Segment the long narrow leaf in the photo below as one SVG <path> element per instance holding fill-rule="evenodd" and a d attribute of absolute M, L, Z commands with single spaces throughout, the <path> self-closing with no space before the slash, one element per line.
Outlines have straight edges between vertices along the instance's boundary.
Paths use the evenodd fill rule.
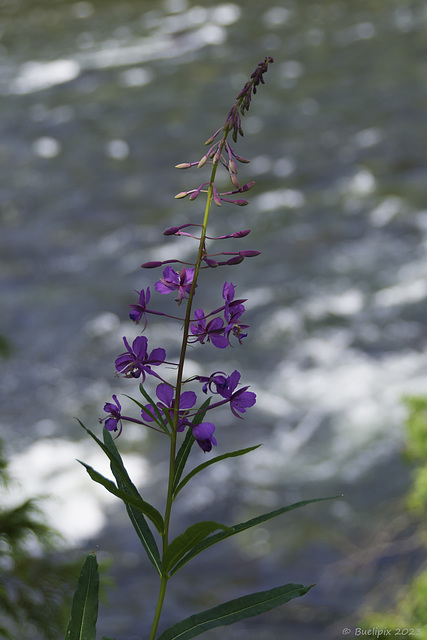
<path fill-rule="evenodd" d="M 224 460 L 228 458 L 237 457 L 243 455 L 252 451 L 260 447 L 262 445 L 257 445 L 251 447 L 239 450 L 234 451 L 217 456 L 211 459 L 206 462 L 201 464 L 196 467 L 190 472 L 185 477 L 179 484 L 176 488 L 174 492 L 175 497 L 187 483 L 191 478 L 204 469 L 217 462 Z"/>
<path fill-rule="evenodd" d="M 111 493 L 122 500 L 126 504 L 133 506 L 147 516 L 154 524 L 161 535 L 164 533 L 164 524 L 162 516 L 157 510 L 157 509 L 141 498 L 137 497 L 117 488 L 114 483 L 103 476 L 89 465 L 81 461 L 77 461 L 84 466 L 92 479 L 106 488 Z"/>
<path fill-rule="evenodd" d="M 129 504 L 126 504 L 127 513 L 138 536 L 145 550 L 147 555 L 161 577 L 162 571 L 160 553 L 153 535 L 142 513 Z M 104 429 L 104 443 L 108 450 L 112 454 L 111 465 L 111 469 L 116 479 L 118 488 L 129 493 L 131 493 L 137 497 L 142 499 L 138 491 L 131 481 L 128 475 L 114 441 L 108 430 Z M 126 481 L 122 480 L 124 475 L 126 476 Z"/>
<path fill-rule="evenodd" d="M 165 571 L 169 571 L 182 557 L 196 545 L 206 538 L 210 534 L 219 529 L 226 530 L 229 528 L 224 525 L 213 521 L 203 521 L 192 525 L 170 543 L 165 552 L 163 558 L 163 566 Z"/>
<path fill-rule="evenodd" d="M 187 618 L 166 630 L 159 636 L 158 640 L 189 640 L 212 628 L 229 625 L 260 614 L 266 612 L 295 598 L 302 596 L 312 588 L 296 584 L 288 584 L 282 586 L 241 597 L 222 604 Z"/>
<path fill-rule="evenodd" d="M 176 456 L 175 465 L 174 488 L 174 496 L 175 494 L 175 488 L 178 484 L 183 472 L 186 463 L 192 447 L 195 441 L 195 438 L 192 433 L 192 430 L 189 428 Z"/>
<path fill-rule="evenodd" d="M 64 640 L 95 640 L 96 636 L 96 625 L 98 613 L 98 599 L 99 581 L 98 566 L 95 554 L 89 554 L 86 559 L 81 572 L 73 599 L 70 619 Z"/>
<path fill-rule="evenodd" d="M 280 508 L 231 527 L 227 530 L 210 536 L 192 549 L 176 564 L 171 572 L 171 576 L 186 563 L 201 552 L 220 541 L 267 521 L 292 510 L 306 506 L 306 505 L 322 501 L 335 499 L 341 497 L 339 496 L 313 499 L 302 501 Z"/>
<path fill-rule="evenodd" d="M 111 434 L 104 427 L 104 443 L 93 433 L 78 419 L 79 424 L 85 430 L 104 452 L 109 459 L 111 468 L 116 480 L 118 488 L 141 500 L 141 496 L 129 477 Z M 138 510 L 126 503 L 127 512 L 150 560 L 153 564 L 161 576 L 161 565 L 160 554 L 155 540 L 140 510 Z"/>
<path fill-rule="evenodd" d="M 185 467 L 188 457 L 195 440 L 194 436 L 192 434 L 191 429 L 188 429 L 186 436 L 180 448 L 176 457 L 175 464 L 174 487 L 174 496 L 176 495 L 175 490 L 178 485 Z M 208 398 L 201 406 L 196 416 L 192 421 L 194 425 L 198 425 L 203 421 L 212 398 Z"/>

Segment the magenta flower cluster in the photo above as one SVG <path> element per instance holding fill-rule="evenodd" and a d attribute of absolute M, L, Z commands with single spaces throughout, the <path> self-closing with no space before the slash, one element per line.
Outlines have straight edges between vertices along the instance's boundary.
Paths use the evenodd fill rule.
<path fill-rule="evenodd" d="M 186 347 L 190 344 L 210 345 L 221 350 L 242 343 L 247 336 L 248 325 L 243 322 L 246 299 L 236 298 L 236 286 L 229 280 L 222 286 L 222 304 L 215 309 L 207 311 L 200 307 L 192 309 L 193 301 L 197 301 L 198 276 L 201 269 L 236 266 L 245 259 L 259 255 L 258 251 L 249 249 L 208 253 L 208 243 L 230 239 L 239 240 L 248 236 L 251 230 L 246 229 L 215 237 L 208 236 L 205 224 L 188 223 L 166 229 L 164 235 L 194 238 L 200 244 L 196 262 L 190 263 L 172 259 L 146 262 L 141 267 L 148 269 L 163 267 L 162 276 L 154 283 L 154 290 L 161 295 L 173 294 L 179 308 L 185 301 L 186 317 L 179 317 L 152 309 L 150 287 L 137 291 L 138 299 L 130 308 L 129 318 L 145 331 L 150 314 L 164 316 L 179 322 L 183 329 L 183 342 L 179 364 L 167 361 L 165 349 L 159 347 L 149 350 L 146 336 L 137 336 L 131 344 L 123 337 L 125 351 L 115 359 L 115 369 L 126 378 L 139 379 L 141 392 L 150 403 L 143 405 L 135 400 L 140 409 L 140 419 L 123 416 L 120 404 L 116 396 L 103 407 L 107 415 L 101 419 L 106 429 L 120 435 L 125 421 L 137 423 L 171 435 L 174 431 L 179 432 L 189 429 L 202 450 L 208 453 L 217 442 L 214 436 L 215 425 L 205 420 L 205 414 L 220 406 L 228 405 L 234 416 L 241 418 L 256 401 L 256 395 L 240 384 L 241 374 L 236 370 L 229 375 L 219 370 L 208 376 L 198 376 L 185 380 L 181 376 Z M 243 207 L 249 202 L 241 196 L 253 188 L 254 182 L 250 181 L 241 185 L 237 177 L 239 163 L 247 164 L 249 160 L 237 154 L 227 141 L 229 132 L 236 143 L 238 134 L 243 135 L 241 117 L 249 107 L 252 95 L 263 81 L 263 76 L 272 60 L 268 56 L 256 69 L 237 97 L 227 116 L 225 123 L 205 143 L 209 148 L 199 161 L 177 164 L 178 169 L 202 168 L 206 165 L 212 165 L 211 181 L 201 183 L 198 187 L 178 193 L 175 198 L 187 198 L 194 203 L 203 191 L 207 196 L 209 207 L 212 202 L 220 208 L 224 202 Z M 216 170 L 220 165 L 226 171 L 232 186 L 231 190 L 218 192 L 214 182 Z M 201 382 L 203 394 L 209 395 L 209 400 L 197 408 L 197 394 L 191 390 L 181 392 L 182 386 L 191 381 Z M 178 367 L 177 383 L 173 386 L 161 375 L 163 365 Z M 148 376 L 157 380 L 156 401 L 150 397 L 143 386 Z M 178 271 L 173 265 L 180 264 Z"/>

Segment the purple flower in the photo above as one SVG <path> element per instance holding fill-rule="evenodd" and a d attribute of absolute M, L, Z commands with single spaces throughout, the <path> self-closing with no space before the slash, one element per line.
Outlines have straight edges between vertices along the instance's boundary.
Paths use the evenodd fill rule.
<path fill-rule="evenodd" d="M 174 390 L 169 384 L 164 383 L 157 386 L 156 394 L 160 402 L 157 403 L 157 407 L 165 414 L 169 414 L 172 418 L 173 414 L 175 401 L 174 394 Z M 179 407 L 179 418 L 177 430 L 182 431 L 188 422 L 183 423 L 183 417 L 186 412 L 193 407 L 196 402 L 197 398 L 196 394 L 192 391 L 187 391 L 180 394 Z M 152 415 L 156 415 L 153 406 L 149 404 L 141 411 L 141 415 L 144 420 L 149 422 L 154 420 L 147 412 L 147 409 Z"/>
<path fill-rule="evenodd" d="M 117 437 L 121 434 L 122 430 L 121 411 L 121 406 L 118 400 L 116 395 L 112 395 L 115 404 L 111 403 L 106 403 L 103 410 L 111 416 L 106 416 L 100 420 L 101 424 L 103 422 L 106 429 L 110 431 L 117 431 L 119 426 L 119 432 Z"/>
<path fill-rule="evenodd" d="M 244 387 L 236 391 L 235 390 L 239 382 L 241 375 L 236 369 L 226 380 L 224 383 L 217 385 L 217 393 L 230 402 L 230 409 L 235 416 L 241 418 L 241 416 L 236 412 L 245 413 L 246 409 L 254 405 L 256 401 L 256 394 L 252 392 L 248 392 L 247 390 L 249 386 Z"/>
<path fill-rule="evenodd" d="M 161 364 L 165 361 L 166 354 L 165 350 L 161 348 L 156 348 L 148 356 L 147 349 L 148 341 L 146 337 L 139 336 L 132 342 L 132 349 L 124 336 L 123 340 L 127 351 L 119 356 L 115 361 L 116 370 L 128 377 L 138 378 L 141 374 L 143 383 L 147 374 L 158 377 L 156 373 L 151 370 L 151 366 L 156 366 Z"/>
<path fill-rule="evenodd" d="M 145 292 L 143 289 L 139 292 L 139 302 L 133 305 L 129 305 L 132 310 L 129 314 L 129 318 L 137 324 L 140 322 L 142 317 L 144 317 L 144 330 L 147 324 L 146 311 L 146 307 L 150 299 L 150 290 L 148 286 Z"/>
<path fill-rule="evenodd" d="M 168 266 L 163 270 L 163 277 L 155 283 L 155 287 L 156 291 L 162 294 L 167 294 L 172 292 L 178 290 L 178 294 L 176 301 L 180 304 L 181 302 L 190 292 L 194 276 L 195 268 L 187 268 L 183 267 L 179 275 L 172 267 Z"/>
<path fill-rule="evenodd" d="M 195 426 L 191 425 L 192 427 L 192 432 L 195 438 L 197 443 L 201 448 L 204 452 L 208 452 L 212 450 L 212 445 L 216 446 L 217 442 L 213 434 L 215 430 L 215 426 L 209 422 L 205 422 Z"/>
<path fill-rule="evenodd" d="M 212 393 L 217 393 L 219 387 L 226 385 L 227 379 L 227 375 L 222 372 L 215 372 L 208 377 L 200 376 L 196 376 L 196 378 L 199 382 L 203 382 L 205 383 L 202 388 L 203 392 L 207 395 L 208 390 Z M 212 385 L 215 385 L 215 392 L 212 388 Z"/>
<path fill-rule="evenodd" d="M 218 348 L 226 348 L 228 345 L 228 341 L 226 337 L 224 337 L 224 321 L 220 318 L 215 318 L 206 323 L 206 318 L 203 309 L 197 309 L 194 314 L 195 322 L 191 323 L 191 332 L 196 338 L 193 342 L 199 341 L 203 345 L 205 340 L 213 342 L 211 343 Z"/>
<path fill-rule="evenodd" d="M 245 310 L 243 303 L 246 300 L 234 300 L 235 290 L 235 286 L 231 283 L 225 282 L 223 288 L 223 297 L 225 301 L 224 314 L 226 325 L 224 334 L 229 342 L 230 333 L 237 337 L 240 343 L 247 335 L 241 331 L 249 327 L 249 325 L 240 324 L 236 321 L 241 317 Z"/>

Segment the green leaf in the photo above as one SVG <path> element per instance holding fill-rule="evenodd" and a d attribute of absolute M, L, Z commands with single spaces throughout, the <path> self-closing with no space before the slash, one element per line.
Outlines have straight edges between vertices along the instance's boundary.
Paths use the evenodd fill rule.
<path fill-rule="evenodd" d="M 211 459 L 206 462 L 199 465 L 192 470 L 180 483 L 176 488 L 174 492 L 175 497 L 188 481 L 198 473 L 204 469 L 215 463 L 223 460 L 228 458 L 237 457 L 243 455 L 252 451 L 260 447 L 262 445 L 257 445 L 251 447 L 223 454 Z"/>
<path fill-rule="evenodd" d="M 104 443 L 99 438 L 88 429 L 84 425 L 79 419 L 78 422 L 82 427 L 100 447 L 109 459 L 111 468 L 116 480 L 118 488 L 142 501 L 140 494 L 131 480 L 124 465 L 111 434 L 104 427 Z M 150 560 L 153 564 L 161 576 L 161 565 L 160 554 L 155 540 L 140 510 L 134 508 L 126 502 L 127 511 L 131 521 L 139 537 Z"/>
<path fill-rule="evenodd" d="M 176 495 L 175 491 L 183 472 L 190 452 L 195 440 L 191 429 L 188 428 L 186 436 L 180 448 L 176 457 L 175 464 L 174 487 L 174 495 Z M 204 419 L 212 398 L 208 398 L 201 406 L 194 419 L 192 424 L 196 425 L 200 424 Z"/>
<path fill-rule="evenodd" d="M 69 623 L 65 637 L 65 640 L 95 640 L 96 636 L 96 624 L 98 613 L 98 595 L 99 583 L 98 566 L 95 554 L 89 554 L 86 559 L 80 575 L 75 593 L 73 598 L 71 614 Z"/>
<path fill-rule="evenodd" d="M 187 618 L 166 630 L 159 636 L 158 640 L 189 640 L 209 629 L 232 624 L 268 611 L 308 592 L 311 587 L 294 584 L 289 584 L 241 597 L 222 604 Z"/>
<path fill-rule="evenodd" d="M 343 496 L 338 496 L 313 499 L 302 501 L 280 508 L 231 527 L 227 530 L 208 537 L 203 541 L 194 547 L 175 565 L 171 574 L 172 575 L 186 563 L 198 554 L 214 544 L 250 528 L 274 518 L 287 512 L 314 503 L 322 501 L 335 499 Z"/>
<path fill-rule="evenodd" d="M 225 525 L 212 521 L 203 521 L 192 525 L 184 532 L 175 538 L 168 546 L 163 557 L 163 566 L 165 571 L 169 571 L 182 557 L 196 545 L 206 538 L 206 537 L 218 529 L 229 530 Z"/>
<path fill-rule="evenodd" d="M 92 479 L 103 486 L 111 493 L 122 500 L 125 504 L 129 504 L 146 515 L 153 523 L 162 536 L 164 532 L 164 524 L 162 516 L 157 510 L 157 509 L 141 498 L 128 493 L 126 491 L 118 489 L 114 483 L 103 476 L 89 465 L 83 462 L 78 460 L 86 469 Z"/>
<path fill-rule="evenodd" d="M 149 559 L 161 577 L 162 573 L 160 554 L 154 537 L 142 513 L 129 504 L 126 504 L 127 513 Z M 141 499 L 142 499 L 129 477 L 115 443 L 109 431 L 104 428 L 104 443 L 111 455 L 111 469 L 116 479 L 118 488 Z"/>
<path fill-rule="evenodd" d="M 188 428 L 186 435 L 180 447 L 176 457 L 175 464 L 174 487 L 174 498 L 176 494 L 175 491 L 181 477 L 190 452 L 193 445 L 195 441 L 195 437 L 193 436 L 191 428 Z"/>

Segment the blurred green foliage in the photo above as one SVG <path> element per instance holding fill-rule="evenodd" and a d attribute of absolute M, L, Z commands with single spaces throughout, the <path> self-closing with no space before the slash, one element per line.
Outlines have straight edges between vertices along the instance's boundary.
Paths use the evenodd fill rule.
<path fill-rule="evenodd" d="M 406 397 L 405 402 L 408 412 L 406 424 L 406 442 L 403 454 L 405 460 L 414 465 L 413 474 L 413 481 L 406 497 L 406 507 L 409 513 L 415 515 L 420 521 L 420 534 L 427 543 L 427 396 Z M 406 586 L 402 587 L 397 595 L 395 608 L 385 613 L 370 613 L 365 618 L 363 627 L 367 630 L 372 628 L 390 630 L 386 637 L 400 638 L 404 635 L 413 636 L 420 640 L 427 640 L 427 569 L 423 568 Z"/>
<path fill-rule="evenodd" d="M 59 553 L 59 536 L 45 523 L 38 499 L 29 499 L 11 508 L 0 507 L 0 637 L 9 640 L 30 640 L 42 638 L 46 640 L 55 640 L 63 635 L 68 615 L 68 607 L 72 591 L 80 569 L 76 562 L 64 560 L 64 554 Z M 8 472 L 8 465 L 3 446 L 0 440 L 0 491 L 5 496 L 12 481 Z"/>

